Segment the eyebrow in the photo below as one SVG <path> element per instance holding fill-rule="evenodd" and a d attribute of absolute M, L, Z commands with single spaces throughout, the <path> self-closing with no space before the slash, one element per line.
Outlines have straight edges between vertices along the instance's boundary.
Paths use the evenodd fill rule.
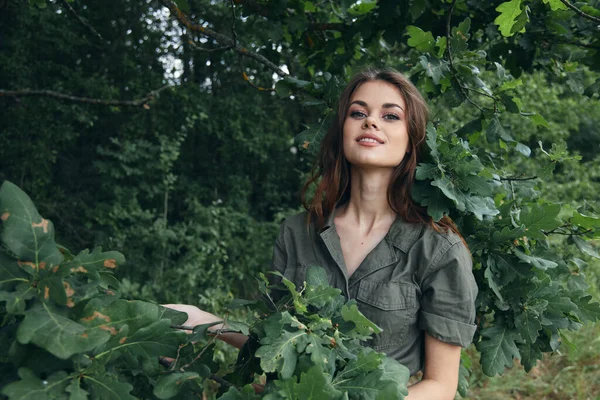
<path fill-rule="evenodd" d="M 400 106 L 398 104 L 392 103 L 384 103 L 381 107 L 385 109 L 397 107 L 403 111 L 405 110 Z M 364 107 L 368 107 L 368 104 L 365 102 L 361 100 L 355 100 L 349 105 L 356 104 L 357 104 Z"/>

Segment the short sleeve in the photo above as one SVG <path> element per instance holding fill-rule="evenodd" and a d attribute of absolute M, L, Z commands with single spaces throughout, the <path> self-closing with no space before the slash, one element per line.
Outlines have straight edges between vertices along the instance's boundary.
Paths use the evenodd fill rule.
<path fill-rule="evenodd" d="M 422 281 L 421 286 L 421 309 L 419 313 L 419 328 L 426 331 L 432 336 L 444 342 L 465 347 L 471 343 L 476 329 L 475 321 L 475 302 L 478 290 L 472 271 L 472 258 L 465 245 L 460 241 L 451 246 L 432 263 Z"/>

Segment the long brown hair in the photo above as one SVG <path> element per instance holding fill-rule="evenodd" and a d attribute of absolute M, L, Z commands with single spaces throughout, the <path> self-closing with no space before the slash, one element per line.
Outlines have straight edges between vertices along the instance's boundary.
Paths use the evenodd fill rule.
<path fill-rule="evenodd" d="M 337 204 L 346 202 L 350 197 L 350 164 L 343 153 L 343 127 L 353 94 L 359 86 L 366 82 L 378 80 L 387 82 L 395 86 L 400 92 L 406 104 L 406 116 L 409 141 L 407 151 L 402 161 L 395 169 L 387 191 L 388 202 L 392 210 L 398 214 L 405 222 L 429 224 L 437 231 L 450 230 L 462 237 L 453 221 L 446 215 L 436 223 L 427 213 L 426 208 L 416 203 L 411 196 L 411 190 L 415 177 L 415 173 L 425 141 L 428 112 L 427 104 L 415 86 L 403 74 L 390 68 L 382 69 L 368 68 L 354 75 L 341 94 L 334 119 L 321 144 L 320 151 L 312 170 L 311 175 L 302 189 L 302 203 L 309 212 L 309 218 L 316 220 L 319 229 L 323 227 L 325 219 L 333 212 Z M 306 198 L 307 192 L 313 183 L 317 183 L 316 191 L 309 203 Z"/>

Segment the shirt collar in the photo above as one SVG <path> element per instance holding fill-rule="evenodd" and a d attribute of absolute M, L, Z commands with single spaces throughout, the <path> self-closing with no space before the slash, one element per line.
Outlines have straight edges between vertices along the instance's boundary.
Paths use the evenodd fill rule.
<path fill-rule="evenodd" d="M 417 223 L 410 223 L 405 221 L 398 215 L 392 225 L 386 237 L 390 243 L 404 252 L 407 253 L 412 246 L 418 239 L 423 229 L 423 224 Z M 326 218 L 325 223 L 320 232 L 324 232 L 334 226 L 334 219 L 339 207 L 336 207 L 332 213 Z"/>

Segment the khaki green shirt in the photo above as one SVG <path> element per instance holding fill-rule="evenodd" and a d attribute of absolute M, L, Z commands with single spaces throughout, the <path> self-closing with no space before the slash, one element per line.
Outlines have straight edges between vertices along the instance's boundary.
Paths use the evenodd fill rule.
<path fill-rule="evenodd" d="M 439 233 L 424 224 L 411 224 L 397 218 L 384 238 L 367 256 L 352 276 L 348 277 L 340 242 L 333 220 L 335 215 L 330 215 L 323 228 L 318 233 L 313 222 L 307 226 L 307 212 L 287 218 L 282 225 L 274 247 L 273 268 L 300 287 L 304 284 L 307 266 L 317 265 L 326 268 L 330 285 L 339 289 L 349 299 L 356 299 L 361 312 L 384 330 L 366 344 L 392 357 L 409 368 L 412 375 L 422 369 L 424 358 L 424 331 L 444 342 L 467 347 L 472 340 L 476 328 L 474 324 L 477 287 L 472 272 L 472 258 L 459 236 L 453 233 Z"/>

